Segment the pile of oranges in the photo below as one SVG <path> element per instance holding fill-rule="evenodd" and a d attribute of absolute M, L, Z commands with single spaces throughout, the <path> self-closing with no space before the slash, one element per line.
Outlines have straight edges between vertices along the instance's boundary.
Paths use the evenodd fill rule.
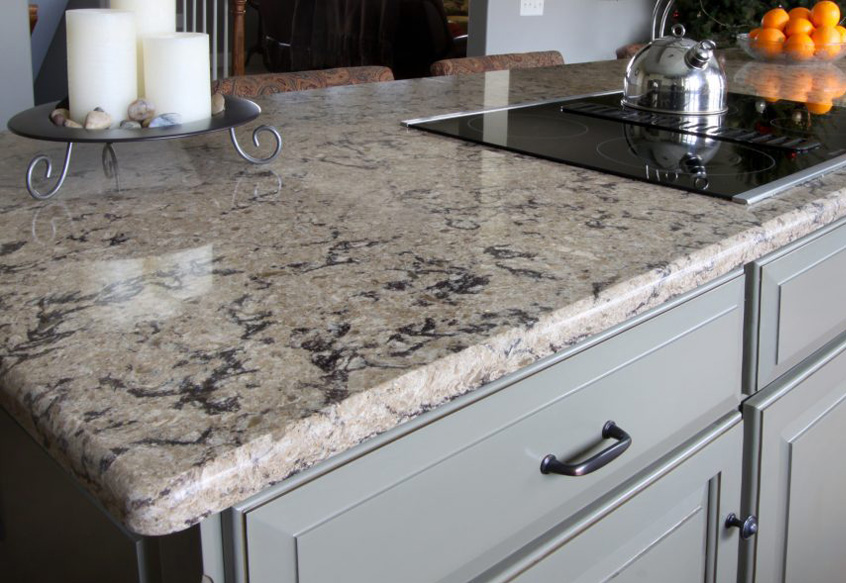
<path fill-rule="evenodd" d="M 823 60 L 831 60 L 839 56 L 846 39 L 846 28 L 840 25 L 841 12 L 839 6 L 831 0 L 821 0 L 811 8 L 797 7 L 788 11 L 783 8 L 775 8 L 765 13 L 762 19 L 760 28 L 756 28 L 749 32 L 750 45 L 756 53 L 766 58 L 775 58 L 784 55 L 789 59 L 794 61 Z"/>

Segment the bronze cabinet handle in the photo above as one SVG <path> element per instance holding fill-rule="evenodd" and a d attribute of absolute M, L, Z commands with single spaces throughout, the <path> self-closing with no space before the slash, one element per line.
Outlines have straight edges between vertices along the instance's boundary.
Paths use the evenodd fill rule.
<path fill-rule="evenodd" d="M 740 535 L 742 539 L 747 540 L 757 534 L 758 528 L 757 517 L 754 515 L 749 515 L 746 519 L 742 520 L 735 513 L 731 513 L 727 516 L 725 524 L 726 528 L 737 527 L 740 531 Z"/>
<path fill-rule="evenodd" d="M 612 421 L 607 421 L 603 427 L 602 432 L 602 439 L 614 438 L 617 442 L 583 462 L 570 464 L 561 462 L 552 454 L 545 456 L 541 463 L 540 470 L 542 474 L 556 474 L 568 476 L 583 476 L 594 472 L 602 468 L 621 455 L 631 446 L 632 437 Z"/>

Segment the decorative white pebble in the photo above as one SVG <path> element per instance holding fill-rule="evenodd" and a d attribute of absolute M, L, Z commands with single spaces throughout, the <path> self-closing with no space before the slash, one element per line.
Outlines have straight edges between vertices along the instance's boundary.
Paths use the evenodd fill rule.
<path fill-rule="evenodd" d="M 155 106 L 150 102 L 144 99 L 138 99 L 131 103 L 128 108 L 128 119 L 134 121 L 141 122 L 155 116 Z"/>
<path fill-rule="evenodd" d="M 50 113 L 50 118 L 54 125 L 60 126 L 64 126 L 66 121 L 70 119 L 70 114 L 68 109 L 64 108 L 57 108 Z"/>
<path fill-rule="evenodd" d="M 100 108 L 98 108 L 87 114 L 84 122 L 83 127 L 88 130 L 98 130 L 107 129 L 111 126 L 112 122 L 111 116 Z"/>
<path fill-rule="evenodd" d="M 211 111 L 212 115 L 217 115 L 224 112 L 225 108 L 225 100 L 224 95 L 218 92 L 213 94 L 211 100 Z"/>
<path fill-rule="evenodd" d="M 146 127 L 153 128 L 161 128 L 173 126 L 182 124 L 182 116 L 177 113 L 167 113 L 157 116 L 150 120 Z"/>

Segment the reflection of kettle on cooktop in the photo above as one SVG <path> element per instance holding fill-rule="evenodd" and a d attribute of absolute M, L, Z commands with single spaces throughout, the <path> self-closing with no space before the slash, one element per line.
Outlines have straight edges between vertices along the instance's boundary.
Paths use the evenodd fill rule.
<path fill-rule="evenodd" d="M 705 165 L 714 158 L 721 146 L 720 141 L 704 136 L 672 131 L 652 127 L 626 124 L 625 129 L 626 140 L 630 149 L 647 167 L 647 171 L 652 170 L 662 177 L 662 181 L 675 181 L 680 174 L 692 175 L 696 189 L 707 190 L 709 183 Z"/>

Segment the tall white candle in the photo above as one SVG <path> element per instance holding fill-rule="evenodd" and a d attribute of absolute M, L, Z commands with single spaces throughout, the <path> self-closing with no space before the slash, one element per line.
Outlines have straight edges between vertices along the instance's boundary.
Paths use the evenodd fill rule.
<path fill-rule="evenodd" d="M 172 113 L 180 114 L 184 123 L 210 118 L 211 112 L 209 35 L 199 33 L 174 33 L 172 34 L 148 36 L 144 38 L 145 96 L 155 106 L 157 114 Z"/>
<path fill-rule="evenodd" d="M 87 113 L 99 106 L 110 115 L 116 124 L 127 117 L 127 106 L 138 97 L 135 20 L 131 12 L 102 9 L 82 9 L 66 11 L 68 70 L 68 89 L 71 119 L 82 123 Z"/>
<path fill-rule="evenodd" d="M 134 12 L 137 32 L 138 92 L 139 97 L 145 96 L 143 57 L 143 46 L 142 41 L 145 36 L 152 35 L 172 33 L 176 32 L 176 0 L 110 0 L 111 9 L 124 10 Z"/>

